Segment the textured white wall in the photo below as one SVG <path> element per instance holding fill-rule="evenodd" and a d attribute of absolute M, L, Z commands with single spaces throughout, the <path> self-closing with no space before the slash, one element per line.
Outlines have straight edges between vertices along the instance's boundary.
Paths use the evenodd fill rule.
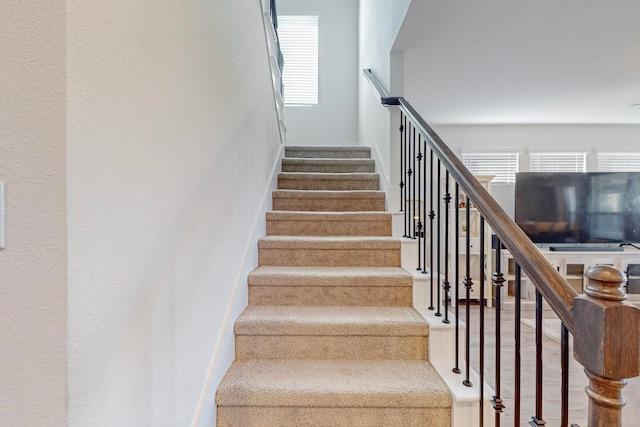
<path fill-rule="evenodd" d="M 255 238 L 265 225 L 262 213 L 280 146 L 259 0 L 238 0 L 161 2 L 151 0 L 98 2 L 68 1 L 68 151 L 69 287 L 69 426 L 184 426 L 193 423 L 197 413 L 210 420 L 215 416 L 214 399 L 207 397 L 233 357 L 233 343 L 227 340 L 236 314 L 246 303 L 246 274 L 256 263 Z"/>
<path fill-rule="evenodd" d="M 357 123 L 358 95 L 358 0 L 277 0 L 278 15 L 319 15 L 319 100 L 317 106 L 294 107 L 285 107 L 285 122 L 287 129 L 287 138 L 292 145 L 358 145 L 358 127 Z"/>
<path fill-rule="evenodd" d="M 403 53 L 392 51 L 396 37 L 411 0 L 396 0 L 392 2 L 384 0 L 360 0 L 359 9 L 359 105 L 358 116 L 360 144 L 372 147 L 372 152 L 376 160 L 377 170 L 381 175 L 381 188 L 388 193 L 387 199 L 388 209 L 395 211 L 399 209 L 399 201 L 398 186 L 400 181 L 397 159 L 399 155 L 393 147 L 397 148 L 396 135 L 399 124 L 399 114 L 396 108 L 391 109 L 392 115 L 380 104 L 380 100 L 374 96 L 371 86 L 362 76 L 362 69 L 370 69 L 391 97 L 403 95 Z"/>
<path fill-rule="evenodd" d="M 65 91 L 65 2 L 58 0 L 45 2 L 24 0 L 19 2 L 3 1 L 0 8 L 0 181 L 6 182 L 6 247 L 0 253 L 0 426 L 65 426 L 67 386 L 66 298 L 67 274 L 66 264 Z"/>

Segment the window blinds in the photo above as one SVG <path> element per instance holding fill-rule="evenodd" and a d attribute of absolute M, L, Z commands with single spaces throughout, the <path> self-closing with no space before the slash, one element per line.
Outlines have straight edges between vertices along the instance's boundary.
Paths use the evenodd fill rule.
<path fill-rule="evenodd" d="M 318 105 L 318 16 L 278 16 L 278 34 L 284 59 L 283 80 L 285 105 L 291 106 L 300 105 Z"/>
<path fill-rule="evenodd" d="M 609 172 L 640 172 L 640 153 L 638 152 L 633 153 L 611 152 L 602 152 L 597 154 L 598 162 L 598 171 Z"/>
<path fill-rule="evenodd" d="M 532 152 L 530 155 L 530 172 L 586 172 L 586 153 L 582 152 Z"/>
<path fill-rule="evenodd" d="M 462 154 L 463 158 L 463 162 L 474 175 L 494 175 L 493 183 L 515 183 L 515 175 L 518 170 L 518 153 L 504 152 L 468 152 Z"/>

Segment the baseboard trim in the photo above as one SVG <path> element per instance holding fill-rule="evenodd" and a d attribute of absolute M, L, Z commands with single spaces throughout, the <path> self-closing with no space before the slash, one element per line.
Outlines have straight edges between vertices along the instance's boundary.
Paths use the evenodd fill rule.
<path fill-rule="evenodd" d="M 244 253 L 242 262 L 234 283 L 229 303 L 225 311 L 224 319 L 216 340 L 212 358 L 203 387 L 191 427 L 197 427 L 200 423 L 203 411 L 207 403 L 213 402 L 214 397 L 210 397 L 212 388 L 217 388 L 217 384 L 212 383 L 217 368 L 227 370 L 229 366 L 217 367 L 222 347 L 224 337 L 228 333 L 233 334 L 234 322 L 233 314 L 239 289 L 241 285 L 246 285 L 247 265 L 249 259 L 253 258 L 257 259 L 257 241 L 260 236 L 256 236 L 256 231 L 260 223 L 265 221 L 265 213 L 269 210 L 271 193 L 276 188 L 277 180 L 277 176 L 280 171 L 285 145 L 281 144 L 276 158 L 271 170 L 271 177 L 266 187 L 261 200 L 261 208 L 257 213 L 252 227 L 251 238 L 247 244 Z M 256 257 L 251 257 L 252 250 L 256 253 Z M 255 265 L 248 268 L 253 269 Z"/>

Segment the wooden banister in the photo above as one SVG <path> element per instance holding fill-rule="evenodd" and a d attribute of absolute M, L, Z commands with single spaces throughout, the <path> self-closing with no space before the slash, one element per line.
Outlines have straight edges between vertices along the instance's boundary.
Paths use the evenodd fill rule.
<path fill-rule="evenodd" d="M 548 261 L 546 258 L 513 220 L 508 215 L 436 133 L 416 111 L 407 100 L 402 97 L 390 97 L 381 85 L 369 70 L 364 70 L 364 76 L 369 81 L 382 104 L 399 106 L 441 161 L 454 179 L 473 202 L 493 231 L 507 248 L 515 259 L 571 333 L 574 329 L 573 310 L 573 300 L 578 294 Z"/>
<path fill-rule="evenodd" d="M 640 309 L 625 302 L 626 294 L 622 285 L 626 278 L 619 270 L 608 266 L 597 266 L 589 269 L 585 275 L 588 280 L 584 295 L 579 295 L 551 264 L 545 256 L 434 131 L 403 97 L 390 97 L 370 71 L 364 69 L 364 76 L 372 86 L 381 103 L 386 106 L 398 106 L 405 118 L 404 126 L 408 123 L 415 137 L 416 130 L 437 157 L 446 170 L 473 203 L 499 240 L 510 252 L 517 264 L 526 274 L 563 323 L 564 365 L 568 365 L 568 330 L 574 335 L 574 358 L 584 366 L 589 382 L 586 392 L 589 398 L 589 427 L 621 427 L 621 410 L 625 403 L 622 393 L 627 379 L 640 375 Z M 498 417 L 504 407 L 499 396 L 494 396 L 494 408 Z M 494 283 L 499 290 L 505 280 L 499 270 L 494 276 Z M 537 306 L 540 316 L 536 327 L 541 328 L 542 301 Z M 542 393 L 542 385 L 536 385 L 537 393 Z M 567 425 L 568 414 L 565 412 L 563 425 Z M 563 408 L 568 410 L 568 396 L 565 403 Z M 568 367 L 564 366 L 565 372 L 568 377 Z M 456 366 L 453 372 L 460 372 Z M 520 402 L 516 396 L 516 406 Z M 404 127 L 401 122 L 400 133 Z"/>
<path fill-rule="evenodd" d="M 622 390 L 627 383 L 626 379 L 638 376 L 640 372 L 640 309 L 623 301 L 627 298 L 623 285 L 626 277 L 614 267 L 598 265 L 588 270 L 585 274 L 588 280 L 584 295 L 576 298 L 574 306 L 574 317 L 576 324 L 574 339 L 574 358 L 584 366 L 589 382 L 586 392 L 589 398 L 589 427 L 622 427 L 621 411 L 626 402 L 622 396 Z"/>

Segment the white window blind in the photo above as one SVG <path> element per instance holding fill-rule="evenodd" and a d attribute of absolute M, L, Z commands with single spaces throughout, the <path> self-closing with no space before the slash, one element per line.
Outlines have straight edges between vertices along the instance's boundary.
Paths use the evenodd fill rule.
<path fill-rule="evenodd" d="M 532 152 L 530 155 L 530 172 L 586 172 L 586 153 L 582 152 Z"/>
<path fill-rule="evenodd" d="M 318 105 L 318 16 L 278 16 L 278 34 L 284 59 L 283 80 L 285 105 L 291 106 L 298 105 Z"/>
<path fill-rule="evenodd" d="M 518 153 L 504 152 L 468 152 L 462 154 L 463 158 L 463 162 L 474 175 L 494 175 L 493 183 L 515 183 L 515 175 L 518 171 Z"/>
<path fill-rule="evenodd" d="M 631 153 L 613 152 L 603 152 L 597 154 L 598 160 L 598 171 L 609 172 L 640 172 L 640 152 Z"/>

